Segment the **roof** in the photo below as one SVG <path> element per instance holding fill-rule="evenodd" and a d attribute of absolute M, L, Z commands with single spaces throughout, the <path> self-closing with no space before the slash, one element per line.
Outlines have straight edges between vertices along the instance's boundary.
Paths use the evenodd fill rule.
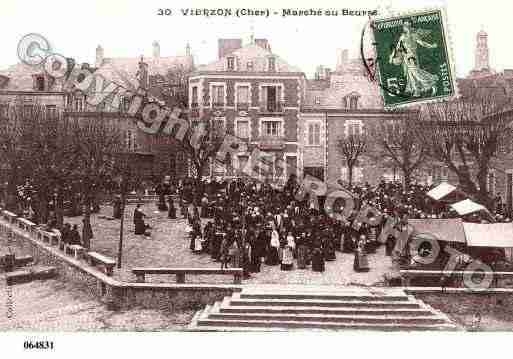
<path fill-rule="evenodd" d="M 465 199 L 465 200 L 449 205 L 460 215 L 465 215 L 477 212 L 482 210 L 486 210 L 486 208 L 482 205 L 475 202 L 469 199 Z"/>
<path fill-rule="evenodd" d="M 125 86 L 131 84 L 137 89 L 138 82 L 136 75 L 139 69 L 139 65 L 141 58 L 138 58 L 104 58 L 101 65 L 96 71 L 107 79 L 117 84 Z M 150 57 L 142 59 L 148 66 L 148 73 L 150 76 L 157 75 L 165 75 L 170 70 L 182 68 L 187 72 L 192 71 L 194 66 L 192 56 L 178 56 L 174 57 L 164 57 L 154 58 Z"/>
<path fill-rule="evenodd" d="M 43 74 L 43 70 L 39 67 L 27 65 L 23 63 L 18 63 L 10 66 L 5 70 L 0 71 L 0 76 L 4 77 L 4 85 L 0 89 L 10 91 L 34 91 L 34 84 L 33 75 L 39 74 Z M 62 81 L 57 79 L 52 85 L 50 89 L 52 91 L 62 91 Z"/>
<path fill-rule="evenodd" d="M 463 223 L 463 224 L 468 246 L 477 247 L 513 247 L 513 223 L 499 223 L 487 224 Z"/>
<path fill-rule="evenodd" d="M 226 70 L 226 61 L 227 57 L 235 56 L 237 63 L 237 67 L 240 71 L 263 72 L 267 72 L 267 58 L 271 56 L 275 57 L 275 73 L 302 73 L 300 68 L 290 65 L 286 61 L 269 50 L 255 44 L 249 44 L 237 50 L 236 50 L 225 56 L 211 63 L 197 67 L 199 72 L 221 72 Z M 247 67 L 248 61 L 252 61 L 254 69 L 250 70 Z"/>
<path fill-rule="evenodd" d="M 442 182 L 442 183 L 428 192 L 427 191 L 427 196 L 428 196 L 436 200 L 438 200 L 446 196 L 450 193 L 454 191 L 456 188 L 448 183 Z"/>
<path fill-rule="evenodd" d="M 459 218 L 454 219 L 409 219 L 408 224 L 412 225 L 414 229 L 413 236 L 427 236 L 433 239 L 448 242 L 453 242 L 466 243 L 464 229 L 462 220 Z"/>

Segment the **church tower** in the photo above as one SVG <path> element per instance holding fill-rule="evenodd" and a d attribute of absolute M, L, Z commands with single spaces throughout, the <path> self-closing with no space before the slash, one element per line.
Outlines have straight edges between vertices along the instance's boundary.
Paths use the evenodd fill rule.
<path fill-rule="evenodd" d="M 482 30 L 477 34 L 476 40 L 475 61 L 475 65 L 474 70 L 479 71 L 490 71 L 489 60 L 488 37 L 487 33 Z"/>

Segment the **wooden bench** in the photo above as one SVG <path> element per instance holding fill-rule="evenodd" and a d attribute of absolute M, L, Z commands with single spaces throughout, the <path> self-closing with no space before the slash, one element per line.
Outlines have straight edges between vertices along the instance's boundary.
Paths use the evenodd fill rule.
<path fill-rule="evenodd" d="M 73 254 L 73 257 L 78 260 L 79 259 L 83 258 L 85 252 L 85 248 L 79 245 L 72 245 L 64 244 L 64 252 L 67 254 Z"/>
<path fill-rule="evenodd" d="M 36 226 L 36 224 L 24 218 L 20 218 L 22 217 L 18 218 L 18 226 L 24 230 L 31 233 Z"/>
<path fill-rule="evenodd" d="M 433 278 L 437 279 L 438 278 L 441 283 L 442 278 L 452 279 L 456 281 L 458 284 L 462 285 L 465 275 L 492 276 L 493 280 L 493 284 L 496 286 L 499 278 L 508 278 L 513 279 L 513 272 L 501 272 L 468 271 L 454 271 L 432 270 L 400 270 L 401 278 L 403 286 L 410 286 L 411 279 L 416 278 Z"/>
<path fill-rule="evenodd" d="M 60 236 L 58 234 L 41 230 L 39 231 L 40 235 L 41 236 L 38 235 L 39 238 L 42 239 L 43 242 L 46 242 L 53 246 L 54 245 L 58 245 L 60 240 Z"/>
<path fill-rule="evenodd" d="M 176 274 L 176 283 L 185 283 L 185 278 L 186 274 L 195 275 L 233 275 L 235 284 L 240 284 L 242 278 L 243 272 L 242 268 L 230 268 L 226 269 L 212 268 L 133 268 L 132 273 L 136 275 L 137 282 L 145 282 L 145 275 L 150 274 Z"/>
<path fill-rule="evenodd" d="M 96 266 L 97 264 L 101 264 L 105 268 L 105 272 L 108 276 L 112 276 L 113 272 L 113 269 L 116 264 L 115 260 L 109 257 L 103 255 L 96 252 L 87 252 L 86 256 L 92 266 Z"/>

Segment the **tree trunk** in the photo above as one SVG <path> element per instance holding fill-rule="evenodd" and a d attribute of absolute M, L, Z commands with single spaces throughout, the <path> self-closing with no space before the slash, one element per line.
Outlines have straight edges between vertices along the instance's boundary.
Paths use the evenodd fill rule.
<path fill-rule="evenodd" d="M 59 186 L 57 189 L 57 196 L 55 206 L 55 211 L 57 223 L 58 228 L 62 229 L 63 225 L 64 198 L 63 194 L 62 187 Z"/>
<path fill-rule="evenodd" d="M 87 198 L 84 203 L 85 205 L 83 223 L 83 227 L 82 236 L 83 246 L 89 250 L 90 248 L 90 241 L 93 236 L 92 228 L 90 219 L 91 215 L 91 202 L 89 198 L 89 196 L 87 196 Z"/>
<path fill-rule="evenodd" d="M 120 213 L 121 211 L 120 226 L 119 240 L 118 249 L 118 253 L 117 268 L 121 268 L 122 264 L 122 250 L 123 246 L 124 226 L 124 217 L 125 207 L 126 197 L 124 192 L 122 192 L 121 197 L 121 206 Z"/>
<path fill-rule="evenodd" d="M 405 191 L 408 189 L 411 181 L 411 171 L 403 169 L 403 187 Z"/>

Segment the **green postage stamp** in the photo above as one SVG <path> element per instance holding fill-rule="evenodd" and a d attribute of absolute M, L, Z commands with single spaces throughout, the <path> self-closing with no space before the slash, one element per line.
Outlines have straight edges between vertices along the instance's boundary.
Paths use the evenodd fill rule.
<path fill-rule="evenodd" d="M 373 30 L 376 53 L 377 70 L 382 91 L 385 107 L 394 107 L 403 105 L 451 98 L 456 95 L 457 91 L 453 64 L 452 64 L 450 44 L 448 40 L 447 29 L 444 13 L 441 9 L 437 9 L 403 15 L 391 18 L 375 20 L 373 24 Z"/>

